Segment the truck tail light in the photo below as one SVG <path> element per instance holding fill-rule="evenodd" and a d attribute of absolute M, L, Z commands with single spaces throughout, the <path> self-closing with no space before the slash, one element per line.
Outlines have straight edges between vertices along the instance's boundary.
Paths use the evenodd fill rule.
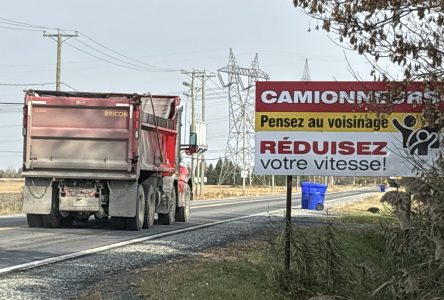
<path fill-rule="evenodd" d="M 139 107 L 136 107 L 134 115 L 135 116 L 134 121 L 134 127 L 135 133 L 135 137 L 138 138 L 138 130 L 140 123 L 140 112 Z"/>
<path fill-rule="evenodd" d="M 134 109 L 134 118 L 133 129 L 134 133 L 133 146 L 133 156 L 136 156 L 137 154 L 138 143 L 139 135 L 140 117 L 140 106 L 135 106 Z"/>
<path fill-rule="evenodd" d="M 26 104 L 23 108 L 23 136 L 27 135 L 26 134 L 27 125 L 28 117 L 28 107 Z"/>

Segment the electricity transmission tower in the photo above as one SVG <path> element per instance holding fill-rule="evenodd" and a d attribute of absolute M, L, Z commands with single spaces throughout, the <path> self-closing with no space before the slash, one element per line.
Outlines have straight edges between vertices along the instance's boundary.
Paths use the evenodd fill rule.
<path fill-rule="evenodd" d="M 249 178 L 250 186 L 252 182 L 252 168 L 254 157 L 254 128 L 255 112 L 254 108 L 255 90 L 255 83 L 260 79 L 269 80 L 269 75 L 259 68 L 259 63 L 257 53 L 249 69 L 248 68 L 240 67 L 235 58 L 231 48 L 229 54 L 228 64 L 218 70 L 218 75 L 222 86 L 228 88 L 229 99 L 229 131 L 227 143 L 225 150 L 225 156 L 229 163 L 224 160 L 219 178 L 219 184 L 223 183 L 229 178 L 233 180 L 235 186 L 237 175 L 242 177 L 243 192 L 245 189 L 246 178 Z M 222 74 L 226 74 L 228 80 L 224 80 Z"/>
<path fill-rule="evenodd" d="M 310 73 L 308 65 L 308 61 L 309 60 L 305 59 L 305 63 L 302 78 L 301 76 L 301 80 L 306 81 L 311 81 Z"/>

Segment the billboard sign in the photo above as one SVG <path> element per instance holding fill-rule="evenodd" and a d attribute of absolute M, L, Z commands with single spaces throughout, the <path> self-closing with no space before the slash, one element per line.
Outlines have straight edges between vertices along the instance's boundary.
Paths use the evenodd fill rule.
<path fill-rule="evenodd" d="M 256 90 L 255 139 L 255 170 L 257 174 L 268 175 L 326 175 L 349 176 L 417 176 L 414 170 L 412 158 L 423 165 L 432 164 L 440 151 L 440 142 L 443 137 L 441 128 L 425 126 L 422 120 L 423 100 L 440 101 L 436 92 L 425 91 L 420 83 L 415 83 L 408 86 L 404 93 L 398 92 L 394 105 L 374 104 L 374 100 L 389 96 L 386 84 L 379 82 L 269 82 L 257 82 Z"/>

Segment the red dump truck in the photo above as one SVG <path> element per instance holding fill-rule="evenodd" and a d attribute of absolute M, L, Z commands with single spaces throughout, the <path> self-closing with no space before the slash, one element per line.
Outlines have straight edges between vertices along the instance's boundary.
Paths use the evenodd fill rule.
<path fill-rule="evenodd" d="M 179 97 L 132 94 L 106 93 L 62 92 L 36 90 L 26 91 L 23 119 L 24 152 L 23 159 L 23 174 L 25 181 L 23 209 L 30 227 L 70 227 L 74 221 L 87 221 L 93 214 L 96 219 L 111 219 L 113 228 L 123 230 L 138 230 L 152 227 L 156 216 L 160 224 L 171 224 L 175 222 L 187 222 L 189 214 L 190 202 L 192 195 L 192 184 L 187 168 L 180 164 L 180 153 L 184 150 L 192 154 L 196 149 L 196 134 L 190 134 L 190 144 L 181 146 L 181 118 L 182 110 Z"/>

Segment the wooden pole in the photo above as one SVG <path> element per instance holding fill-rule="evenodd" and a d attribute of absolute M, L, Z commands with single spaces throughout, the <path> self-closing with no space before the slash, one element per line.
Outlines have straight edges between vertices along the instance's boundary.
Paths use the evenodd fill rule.
<path fill-rule="evenodd" d="M 292 183 L 292 176 L 287 176 L 287 182 L 286 213 L 286 217 L 285 238 L 285 270 L 288 272 L 290 269 L 291 257 L 290 253 L 291 247 L 291 205 Z"/>

